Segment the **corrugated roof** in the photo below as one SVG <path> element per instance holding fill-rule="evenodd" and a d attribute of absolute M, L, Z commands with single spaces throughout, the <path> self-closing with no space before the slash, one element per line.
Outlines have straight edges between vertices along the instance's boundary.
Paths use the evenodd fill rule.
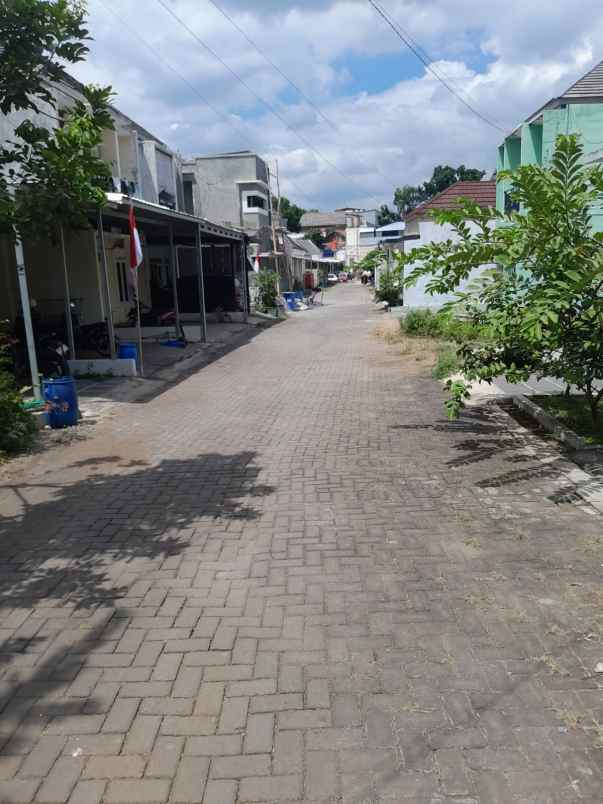
<path fill-rule="evenodd" d="M 466 198 L 473 201 L 483 208 L 496 207 L 496 180 L 490 180 L 486 181 L 459 181 L 449 187 L 426 202 L 418 206 L 405 217 L 406 222 L 427 217 L 430 215 L 431 210 L 448 210 L 455 209 L 458 205 L 460 198 Z"/>
<path fill-rule="evenodd" d="M 572 85 L 561 97 L 564 99 L 577 99 L 584 98 L 603 97 L 603 60 Z"/>
<path fill-rule="evenodd" d="M 345 226 L 346 222 L 346 212 L 329 212 L 325 213 L 319 212 L 307 212 L 302 215 L 301 222 L 301 227 L 317 227 L 340 226 Z"/>

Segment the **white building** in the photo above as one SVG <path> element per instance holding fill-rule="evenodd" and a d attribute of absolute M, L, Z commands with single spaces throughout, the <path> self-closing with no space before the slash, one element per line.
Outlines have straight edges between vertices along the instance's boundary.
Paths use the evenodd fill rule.
<path fill-rule="evenodd" d="M 405 238 L 410 239 L 413 235 L 417 238 L 405 244 L 405 250 L 409 251 L 429 244 L 443 242 L 449 239 L 455 240 L 456 236 L 451 226 L 438 224 L 432 217 L 432 211 L 458 208 L 459 198 L 467 198 L 485 208 L 494 208 L 496 204 L 496 181 L 460 181 L 449 187 L 408 214 L 405 219 Z M 404 289 L 403 306 L 410 308 L 438 308 L 454 298 L 454 294 L 431 295 L 427 293 L 426 288 L 430 278 L 422 275 L 415 286 Z M 491 266 L 484 266 L 475 270 L 469 278 L 461 284 L 458 290 L 462 290 L 486 268 Z M 413 269 L 412 264 L 404 270 L 407 276 Z"/>

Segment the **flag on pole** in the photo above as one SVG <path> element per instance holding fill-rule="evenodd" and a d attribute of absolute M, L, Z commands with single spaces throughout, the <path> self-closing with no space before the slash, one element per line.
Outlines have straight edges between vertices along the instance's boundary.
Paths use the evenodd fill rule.
<path fill-rule="evenodd" d="M 259 273 L 260 269 L 260 260 L 259 256 L 256 256 L 254 262 L 254 272 Z"/>
<path fill-rule="evenodd" d="M 130 264 L 131 286 L 135 291 L 137 287 L 137 270 L 143 260 L 143 256 L 140 238 L 135 217 L 133 206 L 130 206 L 129 211 L 130 252 Z"/>

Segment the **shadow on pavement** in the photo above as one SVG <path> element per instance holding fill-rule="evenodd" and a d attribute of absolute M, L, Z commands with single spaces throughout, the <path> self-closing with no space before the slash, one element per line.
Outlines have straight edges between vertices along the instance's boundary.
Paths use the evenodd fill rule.
<path fill-rule="evenodd" d="M 136 571 L 136 560 L 177 554 L 188 544 L 190 529 L 209 520 L 254 519 L 257 515 L 252 499 L 269 495 L 274 488 L 256 483 L 261 468 L 254 463 L 255 453 L 248 451 L 230 455 L 211 453 L 188 459 L 169 459 L 148 467 L 134 460 L 120 473 L 92 473 L 84 480 L 64 485 L 50 477 L 38 483 L 0 485 L 0 492 L 10 491 L 14 499 L 12 514 L 0 516 L 0 607 L 30 607 L 40 601 L 68 601 L 73 604 L 89 606 L 104 603 L 125 594 L 128 582 Z M 73 464 L 77 467 L 109 462 L 104 459 Z"/>

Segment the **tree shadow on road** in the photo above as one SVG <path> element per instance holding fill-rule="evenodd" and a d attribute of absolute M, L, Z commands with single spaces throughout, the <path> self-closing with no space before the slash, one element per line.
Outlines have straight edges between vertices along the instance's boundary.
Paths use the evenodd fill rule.
<path fill-rule="evenodd" d="M 0 516 L 0 607 L 30 606 L 42 600 L 59 600 L 87 606 L 103 603 L 121 596 L 136 569 L 136 560 L 178 554 L 187 544 L 193 528 L 211 522 L 255 519 L 258 515 L 253 499 L 268 496 L 274 488 L 257 483 L 261 467 L 254 463 L 255 453 L 247 451 L 231 455 L 209 453 L 190 459 L 169 459 L 152 466 L 126 465 L 120 471 L 95 473 L 87 461 L 89 472 L 85 479 L 71 484 L 50 476 L 38 482 L 0 485 L 0 492 L 9 490 L 14 497 L 14 511 L 9 515 Z M 124 583 L 114 576 L 116 568 L 121 571 Z"/>

